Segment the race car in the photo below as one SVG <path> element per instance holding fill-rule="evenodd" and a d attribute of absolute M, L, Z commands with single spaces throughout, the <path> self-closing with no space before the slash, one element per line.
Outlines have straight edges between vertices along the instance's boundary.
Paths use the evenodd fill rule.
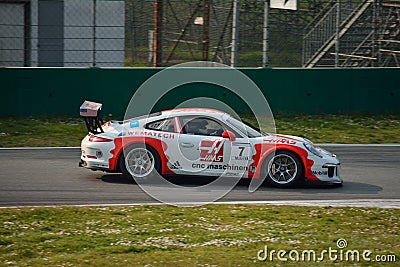
<path fill-rule="evenodd" d="M 86 101 L 81 108 L 81 115 L 84 116 L 89 133 L 81 142 L 81 159 L 79 166 L 94 170 L 99 170 L 109 172 L 120 172 L 138 179 L 157 174 L 164 175 L 190 175 L 236 177 L 257 179 L 263 178 L 275 187 L 291 187 L 303 181 L 312 181 L 320 183 L 341 185 L 343 181 L 340 176 L 340 162 L 335 155 L 317 146 L 307 139 L 294 136 L 264 133 L 222 111 L 205 108 L 183 108 L 164 111 L 121 121 L 110 121 L 103 124 L 97 113 L 101 108 L 101 104 Z"/>

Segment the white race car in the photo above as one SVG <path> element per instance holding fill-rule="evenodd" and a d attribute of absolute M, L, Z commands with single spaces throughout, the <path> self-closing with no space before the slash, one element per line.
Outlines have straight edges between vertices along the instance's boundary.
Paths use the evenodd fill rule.
<path fill-rule="evenodd" d="M 165 111 L 122 121 L 110 121 L 101 125 L 99 117 L 83 115 L 90 133 L 82 140 L 80 166 L 90 169 L 111 172 L 121 172 L 136 178 L 142 178 L 157 172 L 161 175 L 189 175 L 258 178 L 264 177 L 271 184 L 278 187 L 290 187 L 304 180 L 334 184 L 343 184 L 340 175 L 340 163 L 336 156 L 317 146 L 308 140 L 300 137 L 284 135 L 262 133 L 236 119 L 224 112 L 218 110 L 198 108 L 184 108 Z M 81 115 L 91 111 L 81 107 Z"/>

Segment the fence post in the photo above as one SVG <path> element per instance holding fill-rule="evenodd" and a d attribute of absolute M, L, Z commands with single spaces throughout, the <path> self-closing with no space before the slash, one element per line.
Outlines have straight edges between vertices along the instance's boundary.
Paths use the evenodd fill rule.
<path fill-rule="evenodd" d="M 268 37 L 269 11 L 269 5 L 268 1 L 270 0 L 265 0 L 264 7 L 264 14 L 263 33 L 263 57 L 262 66 L 263 68 L 267 68 L 269 64 L 268 59 Z"/>
<path fill-rule="evenodd" d="M 232 26 L 232 33 L 231 52 L 231 67 L 236 67 L 237 65 L 237 56 L 238 50 L 237 52 L 238 46 L 238 32 L 239 12 L 239 6 L 240 8 L 239 1 L 241 0 L 233 0 L 233 7 Z"/>
<path fill-rule="evenodd" d="M 96 67 L 97 63 L 96 65 L 96 5 L 97 0 L 92 0 L 92 63 L 92 67 Z"/>
<path fill-rule="evenodd" d="M 341 13 L 341 0 L 337 0 L 337 4 L 336 19 L 336 34 L 335 53 L 335 66 L 336 68 L 339 67 L 339 59 L 340 39 L 340 35 Z"/>
<path fill-rule="evenodd" d="M 161 36 L 162 28 L 161 30 L 162 24 L 162 11 L 163 7 L 162 2 L 164 0 L 155 0 L 154 5 L 154 38 L 153 43 L 154 41 L 153 54 L 153 65 L 154 67 L 158 67 L 162 61 L 162 41 Z"/>

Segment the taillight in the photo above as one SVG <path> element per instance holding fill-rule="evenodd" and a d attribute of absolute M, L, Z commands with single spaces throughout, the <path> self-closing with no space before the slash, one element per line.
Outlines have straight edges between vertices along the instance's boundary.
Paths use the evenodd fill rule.
<path fill-rule="evenodd" d="M 89 141 L 92 142 L 110 142 L 113 140 L 105 138 L 93 135 L 92 135 L 89 137 Z"/>

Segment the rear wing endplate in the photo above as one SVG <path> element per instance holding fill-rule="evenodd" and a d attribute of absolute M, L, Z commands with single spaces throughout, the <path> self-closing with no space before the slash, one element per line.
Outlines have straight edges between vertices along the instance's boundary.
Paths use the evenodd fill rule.
<path fill-rule="evenodd" d="M 82 105 L 80 107 L 80 116 L 83 117 L 87 128 L 89 132 L 95 134 L 104 133 L 103 129 L 102 128 L 103 121 L 100 116 L 100 112 L 103 104 L 89 101 L 84 101 Z"/>

